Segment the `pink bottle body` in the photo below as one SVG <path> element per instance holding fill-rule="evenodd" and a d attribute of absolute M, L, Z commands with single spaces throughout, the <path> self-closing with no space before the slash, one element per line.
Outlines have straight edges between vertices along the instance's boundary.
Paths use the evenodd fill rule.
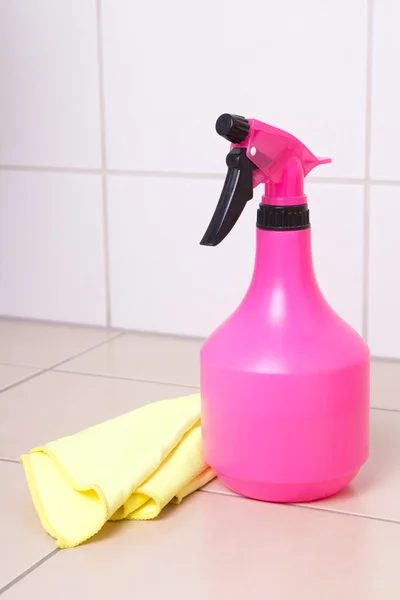
<path fill-rule="evenodd" d="M 311 230 L 279 231 L 257 229 L 257 246 L 254 272 L 249 289 L 238 309 L 205 341 L 201 353 L 201 377 L 203 452 L 205 459 L 216 472 L 221 481 L 237 493 L 257 499 L 278 502 L 305 502 L 329 496 L 343 489 L 355 476 L 368 457 L 369 445 L 369 350 L 362 338 L 333 311 L 320 291 L 313 269 L 311 246 Z"/>

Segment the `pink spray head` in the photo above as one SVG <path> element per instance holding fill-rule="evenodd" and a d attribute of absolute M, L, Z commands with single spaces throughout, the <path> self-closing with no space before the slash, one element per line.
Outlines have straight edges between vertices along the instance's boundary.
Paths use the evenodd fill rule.
<path fill-rule="evenodd" d="M 200 243 L 204 245 L 216 246 L 225 238 L 236 223 L 246 204 L 253 196 L 253 189 L 261 183 L 265 184 L 265 193 L 262 199 L 263 203 L 277 207 L 282 206 L 295 206 L 305 204 L 306 200 L 303 190 L 304 177 L 316 166 L 331 162 L 331 159 L 318 158 L 301 142 L 289 133 L 254 119 L 247 119 L 238 115 L 224 114 L 217 119 L 216 126 L 217 133 L 232 143 L 226 159 L 228 170 L 223 189 L 215 211 L 208 228 Z"/>

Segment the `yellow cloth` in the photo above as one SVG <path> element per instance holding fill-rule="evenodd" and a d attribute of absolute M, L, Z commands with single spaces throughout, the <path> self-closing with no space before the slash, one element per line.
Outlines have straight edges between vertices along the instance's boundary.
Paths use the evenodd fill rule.
<path fill-rule="evenodd" d="M 66 548 L 78 545 L 97 533 L 107 520 L 136 519 L 154 519 L 170 501 L 178 503 L 186 496 L 211 480 L 215 475 L 202 458 L 201 441 L 200 398 L 197 394 L 150 404 L 75 434 L 34 449 L 28 454 L 21 457 L 32 498 L 42 524 L 46 531 L 56 539 L 59 547 Z"/>

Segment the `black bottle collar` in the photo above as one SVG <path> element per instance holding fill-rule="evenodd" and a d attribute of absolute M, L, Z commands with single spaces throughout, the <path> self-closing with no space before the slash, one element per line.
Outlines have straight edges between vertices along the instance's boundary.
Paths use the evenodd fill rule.
<path fill-rule="evenodd" d="M 261 203 L 260 204 L 257 213 L 257 227 L 261 229 L 270 230 L 279 230 L 284 231 L 305 229 L 310 227 L 310 222 L 308 205 L 304 204 L 291 206 L 273 206 Z"/>

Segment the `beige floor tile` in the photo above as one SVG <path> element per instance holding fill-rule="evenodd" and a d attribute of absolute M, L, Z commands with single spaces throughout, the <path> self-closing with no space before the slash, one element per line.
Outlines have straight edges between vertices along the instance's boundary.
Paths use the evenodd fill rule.
<path fill-rule="evenodd" d="M 28 451 L 33 447 L 63 436 L 72 434 L 80 430 L 153 401 L 195 393 L 197 391 L 191 388 L 86 375 L 48 371 L 31 380 L 3 392 L 0 397 L 0 456 L 7 458 L 19 458 L 20 454 Z"/>
<path fill-rule="evenodd" d="M 47 368 L 82 352 L 106 340 L 115 337 L 119 333 L 100 329 L 34 322 L 2 319 L 0 323 L 0 363 L 43 368 Z"/>
<path fill-rule="evenodd" d="M 130 596 L 134 598 L 162 598 L 166 600 L 242 599 L 305 600 L 335 600 L 339 598 L 363 600 L 399 600 L 400 584 L 398 572 L 400 537 L 400 525 L 288 506 L 267 504 L 203 493 L 196 493 L 177 507 L 170 507 L 157 521 L 108 524 L 95 540 L 75 549 L 60 552 L 9 590 L 7 600 L 20 600 L 35 596 L 35 591 L 46 590 L 46 597 L 66 600 L 75 597 L 102 600 Z"/>
<path fill-rule="evenodd" d="M 127 334 L 114 340 L 110 344 L 100 347 L 85 355 L 72 360 L 61 367 L 62 370 L 96 374 L 104 374 L 112 376 L 193 386 L 199 386 L 199 353 L 202 342 L 198 340 L 168 337 L 145 334 Z"/>
<path fill-rule="evenodd" d="M 400 413 L 380 410 L 371 410 L 370 457 L 351 485 L 336 496 L 310 504 L 313 508 L 343 512 L 353 514 L 392 520 L 400 522 Z M 226 494 L 232 494 L 221 482 L 214 480 L 206 487 L 207 491 Z"/>
<path fill-rule="evenodd" d="M 0 479 L 1 483 L 0 506 L 0 589 L 55 549 L 54 541 L 43 531 L 31 501 L 22 467 L 17 463 L 12 463 L 0 461 Z"/>
<path fill-rule="evenodd" d="M 371 363 L 371 404 L 373 407 L 400 410 L 400 361 L 372 360 Z"/>
<path fill-rule="evenodd" d="M 27 367 L 22 367 L 11 365 L 4 365 L 0 364 L 0 390 L 4 389 L 35 374 L 40 372 L 41 370 Z"/>

